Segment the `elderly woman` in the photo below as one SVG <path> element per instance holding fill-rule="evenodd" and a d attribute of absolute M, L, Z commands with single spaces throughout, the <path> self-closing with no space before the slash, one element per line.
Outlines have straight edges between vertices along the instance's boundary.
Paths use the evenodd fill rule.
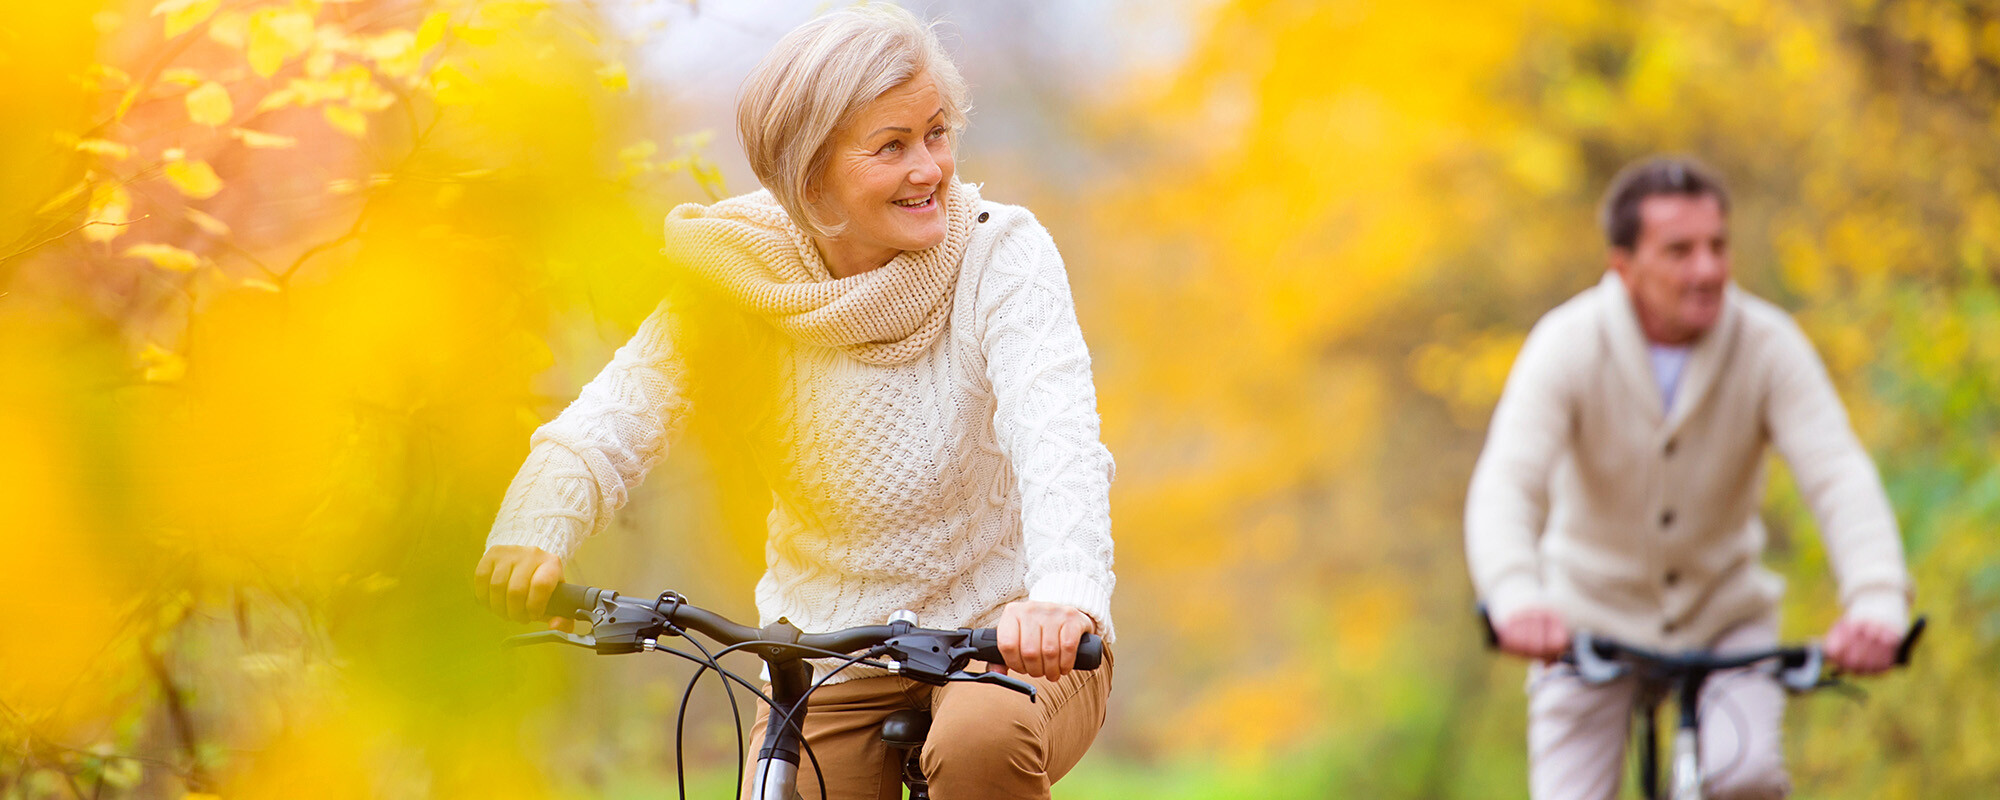
<path fill-rule="evenodd" d="M 756 604 L 765 624 L 784 616 L 808 632 L 884 622 L 894 609 L 915 609 L 926 628 L 997 627 L 1008 670 L 1039 686 L 1040 703 L 996 686 L 956 683 L 937 689 L 861 668 L 841 672 L 813 695 L 805 734 L 825 771 L 830 798 L 898 797 L 898 771 L 876 734 L 879 721 L 898 708 L 927 707 L 935 720 L 921 762 L 937 798 L 1038 798 L 1080 759 L 1103 722 L 1112 670 L 1072 671 L 1077 640 L 1087 631 L 1113 641 L 1109 602 L 1114 583 L 1108 507 L 1112 460 L 1100 440 L 1091 372 L 1061 259 L 1046 230 L 1024 209 L 982 200 L 977 188 L 955 178 L 955 149 L 968 112 L 965 83 L 932 32 L 898 7 L 841 9 L 787 35 L 748 78 L 739 101 L 739 133 L 763 190 L 707 206 L 682 205 L 667 219 L 667 255 L 690 273 L 696 292 L 670 297 L 571 406 L 535 434 L 527 462 L 509 489 L 476 575 L 483 602 L 518 620 L 539 619 L 566 556 L 607 521 L 692 414 L 715 409 L 729 416 L 774 498 Z M 764 376 L 764 401 L 703 400 L 703 370 Z M 692 321 L 734 315 L 740 323 L 721 333 Z M 809 769 L 800 775 L 802 796 L 819 796 Z"/>

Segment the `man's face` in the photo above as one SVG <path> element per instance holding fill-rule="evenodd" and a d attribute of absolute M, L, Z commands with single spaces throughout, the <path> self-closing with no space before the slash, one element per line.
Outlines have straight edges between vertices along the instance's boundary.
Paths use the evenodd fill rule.
<path fill-rule="evenodd" d="M 1688 344 L 1713 327 L 1721 315 L 1729 273 L 1727 221 L 1718 198 L 1712 195 L 1665 194 L 1646 197 L 1639 206 L 1641 222 L 1637 239 L 1632 249 L 1613 248 L 1610 258 L 1612 269 L 1619 274 L 1630 293 L 1642 328 L 1649 340 L 1662 344 Z"/>

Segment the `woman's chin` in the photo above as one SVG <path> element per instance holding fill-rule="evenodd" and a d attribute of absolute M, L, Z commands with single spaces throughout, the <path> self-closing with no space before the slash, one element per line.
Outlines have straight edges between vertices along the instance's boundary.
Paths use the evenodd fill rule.
<path fill-rule="evenodd" d="M 935 230 L 914 231 L 905 237 L 898 249 L 909 251 L 927 250 L 944 242 L 946 238 L 946 232 L 940 224 Z"/>

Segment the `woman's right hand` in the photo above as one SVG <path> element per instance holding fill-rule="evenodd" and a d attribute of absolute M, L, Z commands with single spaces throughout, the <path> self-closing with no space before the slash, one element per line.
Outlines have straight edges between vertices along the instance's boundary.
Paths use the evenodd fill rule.
<path fill-rule="evenodd" d="M 546 607 L 555 588 L 562 582 L 563 568 L 560 558 L 537 547 L 513 545 L 497 545 L 487 549 L 475 571 L 475 594 L 479 601 L 501 616 L 521 623 L 548 618 L 550 628 L 567 631 L 573 627 L 572 621 L 563 617 L 548 617 Z"/>

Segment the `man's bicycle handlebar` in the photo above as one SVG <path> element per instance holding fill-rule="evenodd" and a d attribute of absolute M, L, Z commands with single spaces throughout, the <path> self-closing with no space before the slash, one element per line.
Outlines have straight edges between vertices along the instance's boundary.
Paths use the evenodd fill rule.
<path fill-rule="evenodd" d="M 1752 666 L 1764 662 L 1775 663 L 1777 679 L 1791 692 L 1805 692 L 1824 686 L 1827 664 L 1822 646 L 1817 643 L 1789 645 L 1747 651 L 1717 652 L 1702 650 L 1667 652 L 1632 645 L 1584 631 L 1574 632 L 1571 644 L 1557 660 L 1574 666 L 1585 683 L 1600 684 L 1615 680 L 1636 670 L 1651 677 L 1709 673 Z M 1894 665 L 1906 667 L 1927 624 L 1926 616 L 1916 617 L 1898 647 Z M 1483 605 L 1479 610 L 1489 648 L 1498 648 L 1497 630 Z"/>

